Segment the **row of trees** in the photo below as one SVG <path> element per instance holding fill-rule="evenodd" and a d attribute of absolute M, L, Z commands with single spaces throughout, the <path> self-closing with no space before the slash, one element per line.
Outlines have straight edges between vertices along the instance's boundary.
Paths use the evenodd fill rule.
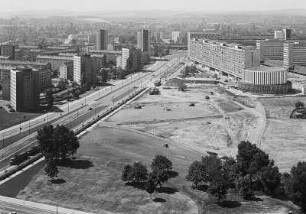
<path fill-rule="evenodd" d="M 48 176 L 52 179 L 55 177 L 57 177 L 58 171 L 56 164 L 56 160 L 59 160 L 63 162 L 67 161 L 70 157 L 76 153 L 79 146 L 79 141 L 74 132 L 65 126 L 61 125 L 57 125 L 55 128 L 53 125 L 46 125 L 42 129 L 38 131 L 37 139 L 40 146 L 41 151 L 44 156 L 46 160 L 46 166 L 45 171 Z"/>
<path fill-rule="evenodd" d="M 151 172 L 149 172 L 147 168 L 143 163 L 139 162 L 135 162 L 131 165 L 129 164 L 125 166 L 122 173 L 122 177 L 121 177 L 123 181 L 133 184 L 140 183 L 144 185 L 147 192 L 151 195 L 155 191 L 157 187 L 161 188 L 163 183 L 167 182 L 170 178 L 177 176 L 177 173 L 172 170 L 173 169 L 173 165 L 171 161 L 165 156 L 161 155 L 156 155 L 151 164 Z"/>
<path fill-rule="evenodd" d="M 302 210 L 306 211 L 306 162 L 298 163 L 298 165 L 292 168 L 291 173 L 287 173 L 281 174 L 278 168 L 265 152 L 260 149 L 254 144 L 247 141 L 242 141 L 238 146 L 238 152 L 236 159 L 227 157 L 219 158 L 217 155 L 213 154 L 203 157 L 201 161 L 195 161 L 190 165 L 186 179 L 193 183 L 193 187 L 199 189 L 200 185 L 208 185 L 208 192 L 209 192 L 220 200 L 224 200 L 229 189 L 234 187 L 244 199 L 251 200 L 255 197 L 254 191 L 261 191 L 267 195 L 274 196 L 285 196 L 301 207 Z"/>

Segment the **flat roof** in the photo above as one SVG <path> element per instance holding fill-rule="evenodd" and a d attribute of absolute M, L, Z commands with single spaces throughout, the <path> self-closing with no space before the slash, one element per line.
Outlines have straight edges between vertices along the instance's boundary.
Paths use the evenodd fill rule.
<path fill-rule="evenodd" d="M 250 68 L 244 69 L 247 70 L 251 71 L 266 72 L 273 72 L 282 71 L 286 71 L 286 69 L 281 67 L 267 66 L 262 65 L 262 66 Z"/>

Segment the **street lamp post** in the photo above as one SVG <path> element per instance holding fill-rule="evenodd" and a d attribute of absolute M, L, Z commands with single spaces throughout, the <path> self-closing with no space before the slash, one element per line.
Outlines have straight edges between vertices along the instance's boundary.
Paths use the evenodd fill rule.
<path fill-rule="evenodd" d="M 29 122 L 29 135 L 30 133 L 30 118 L 28 122 Z"/>

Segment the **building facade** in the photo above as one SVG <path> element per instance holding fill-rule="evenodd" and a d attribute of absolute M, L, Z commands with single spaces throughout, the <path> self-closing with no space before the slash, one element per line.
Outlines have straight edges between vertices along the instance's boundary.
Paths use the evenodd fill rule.
<path fill-rule="evenodd" d="M 268 59 L 273 60 L 283 60 L 284 50 L 284 40 L 257 40 L 256 43 L 256 48 L 259 50 L 260 54 L 260 62 L 262 63 L 266 60 Z"/>
<path fill-rule="evenodd" d="M 142 30 L 137 32 L 137 48 L 141 50 L 143 52 L 149 52 L 150 43 L 150 39 L 149 32 L 148 30 Z"/>
<path fill-rule="evenodd" d="M 96 33 L 96 50 L 107 50 L 108 38 L 108 32 L 105 30 L 102 29 L 100 30 Z"/>
<path fill-rule="evenodd" d="M 199 63 L 214 69 L 222 73 L 225 73 L 241 79 L 243 75 L 243 70 L 247 68 L 257 67 L 260 66 L 260 61 L 259 50 L 252 46 L 242 46 L 235 44 L 229 44 L 212 41 L 193 39 L 190 43 L 188 51 L 189 53 L 189 57 L 191 60 Z"/>
<path fill-rule="evenodd" d="M 5 42 L 5 43 L 0 44 L 0 55 L 3 56 L 8 56 L 10 60 L 14 60 L 15 58 L 15 45 L 13 45 L 13 44 L 9 42 Z"/>
<path fill-rule="evenodd" d="M 285 42 L 284 45 L 284 68 L 290 69 L 294 69 L 294 65 L 305 66 L 306 66 L 306 43 L 298 42 Z"/>
<path fill-rule="evenodd" d="M 37 62 L 44 63 L 50 63 L 52 71 L 53 70 L 59 70 L 62 65 L 66 63 L 69 63 L 73 65 L 73 57 L 65 56 L 54 56 L 44 55 L 41 55 L 37 56 Z"/>
<path fill-rule="evenodd" d="M 29 68 L 26 68 L 22 69 L 12 69 L 11 71 L 10 86 L 10 103 L 13 109 L 17 111 L 34 111 L 38 110 L 40 106 L 39 87 L 39 81 L 38 74 L 37 70 L 36 70 Z"/>
<path fill-rule="evenodd" d="M 187 35 L 188 54 L 189 56 L 189 48 L 191 40 L 195 39 L 208 40 L 212 40 L 216 41 L 219 40 L 219 34 L 215 32 L 207 31 L 202 31 L 200 32 L 188 32 Z"/>
<path fill-rule="evenodd" d="M 73 80 L 77 83 L 81 85 L 82 84 L 87 84 L 92 85 L 96 84 L 97 80 L 97 74 L 92 68 L 92 59 L 90 55 L 88 54 L 84 54 L 79 56 L 74 56 L 74 67 Z"/>
<path fill-rule="evenodd" d="M 286 94 L 291 90 L 292 86 L 291 82 L 287 81 L 287 70 L 283 68 L 277 67 L 261 66 L 259 67 L 244 69 L 242 81 L 238 81 L 238 88 L 243 91 L 246 91 L 254 93 L 267 94 Z"/>

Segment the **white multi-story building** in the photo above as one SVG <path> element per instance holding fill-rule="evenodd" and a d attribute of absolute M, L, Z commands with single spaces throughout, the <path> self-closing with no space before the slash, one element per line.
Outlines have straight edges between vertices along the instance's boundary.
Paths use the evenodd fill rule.
<path fill-rule="evenodd" d="M 287 81 L 287 70 L 283 68 L 277 67 L 263 66 L 259 66 L 261 67 L 249 68 L 244 70 L 242 79 L 246 82 L 248 82 L 257 85 L 274 85 L 285 84 Z"/>
<path fill-rule="evenodd" d="M 179 41 L 179 40 L 181 33 L 180 31 L 174 31 L 174 33 L 173 31 L 171 35 L 172 37 L 173 42 L 174 40 L 174 43 L 178 43 Z"/>
<path fill-rule="evenodd" d="M 73 81 L 81 85 L 82 81 L 81 68 L 81 56 L 74 56 L 73 59 L 74 60 L 73 63 L 74 67 L 73 65 Z"/>
<path fill-rule="evenodd" d="M 244 69 L 249 68 L 256 67 L 260 66 L 260 61 L 259 50 L 252 46 L 243 46 L 235 44 L 229 44 L 212 41 L 196 39 L 191 39 L 189 47 L 189 58 L 194 61 L 215 69 L 216 70 L 222 73 L 225 73 L 242 79 L 243 71 Z"/>
<path fill-rule="evenodd" d="M 130 56 L 130 50 L 127 48 L 122 48 L 122 52 L 121 65 L 122 69 L 127 70 L 128 62 L 128 60 Z"/>

